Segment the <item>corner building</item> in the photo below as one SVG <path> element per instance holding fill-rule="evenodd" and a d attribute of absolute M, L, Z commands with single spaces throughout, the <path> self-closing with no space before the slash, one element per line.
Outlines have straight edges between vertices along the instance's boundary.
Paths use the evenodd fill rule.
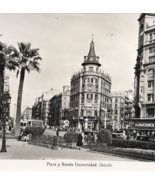
<path fill-rule="evenodd" d="M 78 72 L 73 75 L 71 79 L 71 84 L 70 105 L 71 113 L 73 117 L 74 126 L 81 130 L 88 130 L 92 131 L 95 130 L 99 130 L 101 126 L 107 127 L 106 126 L 106 124 L 111 121 L 110 120 L 109 106 L 111 101 L 111 79 L 109 75 L 104 73 L 100 68 L 101 64 L 99 62 L 99 58 L 95 53 L 94 46 L 94 42 L 92 41 L 90 45 L 90 49 L 88 55 L 89 56 L 84 56 L 84 62 L 81 64 L 83 67 L 80 72 Z"/>
<path fill-rule="evenodd" d="M 135 119 L 133 119 L 135 129 L 137 130 L 146 131 L 151 131 L 155 130 L 155 77 L 155 14 L 153 13 L 142 13 L 138 19 L 139 23 L 139 30 L 138 49 L 138 53 L 137 62 L 135 66 L 135 77 L 134 88 L 135 92 L 134 96 L 135 110 Z"/>

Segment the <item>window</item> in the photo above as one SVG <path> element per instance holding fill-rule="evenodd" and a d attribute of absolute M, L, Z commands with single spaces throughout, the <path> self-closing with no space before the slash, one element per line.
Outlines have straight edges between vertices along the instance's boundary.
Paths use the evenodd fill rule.
<path fill-rule="evenodd" d="M 117 110 L 115 110 L 115 114 L 117 115 Z"/>
<path fill-rule="evenodd" d="M 152 34 L 150 34 L 150 41 L 152 41 Z"/>
<path fill-rule="evenodd" d="M 83 108 L 82 110 L 81 108 L 81 116 L 84 116 L 83 112 L 84 114 L 84 112 Z"/>
<path fill-rule="evenodd" d="M 150 80 L 152 81 L 148 81 L 148 88 L 154 87 L 154 80 Z"/>
<path fill-rule="evenodd" d="M 87 97 L 88 99 L 92 99 L 93 98 L 93 94 L 87 94 Z"/>
<path fill-rule="evenodd" d="M 89 71 L 93 71 L 93 67 L 89 67 Z"/>
<path fill-rule="evenodd" d="M 154 109 L 148 109 L 148 115 L 149 117 L 153 117 L 154 115 Z"/>
<path fill-rule="evenodd" d="M 84 67 L 84 72 L 86 72 L 86 67 Z"/>
<path fill-rule="evenodd" d="M 98 66 L 96 69 L 96 72 L 98 72 Z"/>
<path fill-rule="evenodd" d="M 93 78 L 91 78 L 91 83 L 93 83 Z"/>
<path fill-rule="evenodd" d="M 153 94 L 149 94 L 147 95 L 148 97 L 148 101 L 151 102 L 154 100 Z"/>
<path fill-rule="evenodd" d="M 64 102 L 64 105 L 66 105 L 66 102 Z"/>
<path fill-rule="evenodd" d="M 95 83 L 97 84 L 98 83 L 98 79 L 95 79 Z"/>
<path fill-rule="evenodd" d="M 144 28 L 143 23 L 140 28 L 140 35 L 142 33 Z"/>
<path fill-rule="evenodd" d="M 117 98 L 115 98 L 115 103 L 117 103 Z"/>
<path fill-rule="evenodd" d="M 149 57 L 149 63 L 151 63 L 155 62 L 155 56 L 151 57 Z"/>
<path fill-rule="evenodd" d="M 115 108 L 117 108 L 117 104 L 115 104 Z"/>
<path fill-rule="evenodd" d="M 140 38 L 139 42 L 139 46 L 142 46 L 143 44 L 143 34 Z"/>
<path fill-rule="evenodd" d="M 150 49 L 149 47 L 149 53 L 154 53 L 155 51 L 155 47 L 151 47 Z"/>
<path fill-rule="evenodd" d="M 89 77 L 87 81 L 88 81 L 89 84 L 90 82 L 90 78 Z"/>

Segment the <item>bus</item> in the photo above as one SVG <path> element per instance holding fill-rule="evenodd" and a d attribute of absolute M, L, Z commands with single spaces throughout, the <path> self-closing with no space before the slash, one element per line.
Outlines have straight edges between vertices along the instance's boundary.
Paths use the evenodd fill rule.
<path fill-rule="evenodd" d="M 43 120 L 35 119 L 30 119 L 32 120 L 28 119 L 24 119 L 26 120 L 21 120 L 20 124 L 20 128 L 21 130 L 25 130 L 26 127 L 44 127 Z"/>

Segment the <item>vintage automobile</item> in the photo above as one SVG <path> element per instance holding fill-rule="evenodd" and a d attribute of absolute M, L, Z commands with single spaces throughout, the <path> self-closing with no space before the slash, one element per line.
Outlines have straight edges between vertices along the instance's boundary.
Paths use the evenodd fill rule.
<path fill-rule="evenodd" d="M 150 137 L 142 135 L 138 136 L 137 135 L 137 140 L 144 141 L 150 141 Z"/>
<path fill-rule="evenodd" d="M 126 139 L 126 136 L 122 133 L 112 133 L 112 138 L 119 139 L 124 139 L 122 140 Z"/>

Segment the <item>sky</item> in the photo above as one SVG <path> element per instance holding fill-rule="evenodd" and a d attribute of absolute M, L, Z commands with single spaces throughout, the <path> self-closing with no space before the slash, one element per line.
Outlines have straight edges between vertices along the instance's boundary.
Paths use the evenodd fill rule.
<path fill-rule="evenodd" d="M 0 14 L 0 34 L 2 34 L 0 41 L 8 45 L 12 45 L 18 48 L 17 43 L 20 42 L 31 43 L 32 48 L 40 48 L 40 55 L 43 59 L 40 63 L 41 72 L 39 73 L 33 71 L 29 74 L 26 72 L 23 92 L 22 105 L 22 112 L 27 106 L 32 107 L 36 98 L 40 96 L 45 92 L 49 92 L 52 88 L 58 91 L 62 91 L 64 85 L 70 85 L 71 77 L 73 73 L 78 71 L 82 68 L 81 64 L 84 60 L 84 56 L 88 55 L 90 44 L 93 34 L 93 40 L 95 44 L 95 54 L 101 58 L 99 60 L 102 65 L 101 69 L 102 69 L 112 77 L 112 84 L 111 91 L 125 91 L 133 88 L 134 78 L 134 68 L 136 61 L 138 42 L 138 19 L 140 14 L 106 14 L 101 14 Z M 10 116 L 15 116 L 15 104 L 17 104 L 17 92 L 19 84 L 19 78 L 16 78 L 16 73 L 7 71 L 9 75 L 10 92 L 12 97 L 11 102 L 11 112 Z"/>

